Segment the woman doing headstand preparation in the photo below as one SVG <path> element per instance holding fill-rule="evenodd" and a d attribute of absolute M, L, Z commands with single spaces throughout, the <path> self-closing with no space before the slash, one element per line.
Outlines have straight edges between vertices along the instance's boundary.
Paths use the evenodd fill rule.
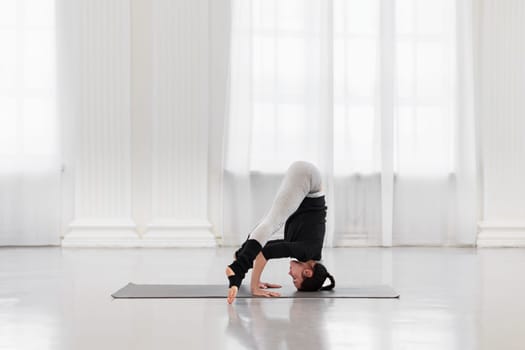
<path fill-rule="evenodd" d="M 312 164 L 300 161 L 292 164 L 287 171 L 271 207 L 268 213 L 250 234 L 239 250 L 235 251 L 235 260 L 226 269 L 226 274 L 229 280 L 228 303 L 232 303 L 237 295 L 238 289 L 248 270 L 253 267 L 250 286 L 252 294 L 257 296 L 278 297 L 279 293 L 264 290 L 268 288 L 279 288 L 279 285 L 261 283 L 260 278 L 268 259 L 291 257 L 297 259 L 291 261 L 289 273 L 296 288 L 301 291 L 313 291 L 334 289 L 335 280 L 328 272 L 324 265 L 318 262 L 321 258 L 321 254 L 325 232 L 326 210 L 324 195 L 321 189 L 321 176 L 319 170 Z M 284 239 L 270 240 L 271 236 L 285 224 Z M 322 287 L 327 277 L 330 281 L 330 285 Z"/>

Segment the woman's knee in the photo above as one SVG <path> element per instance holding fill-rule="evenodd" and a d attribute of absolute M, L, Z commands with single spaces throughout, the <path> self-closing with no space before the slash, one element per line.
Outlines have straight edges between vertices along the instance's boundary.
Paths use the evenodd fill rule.
<path fill-rule="evenodd" d="M 289 172 L 298 173 L 308 174 L 312 172 L 312 170 L 316 168 L 315 167 L 314 165 L 308 162 L 304 161 L 294 161 L 290 166 L 288 170 Z"/>

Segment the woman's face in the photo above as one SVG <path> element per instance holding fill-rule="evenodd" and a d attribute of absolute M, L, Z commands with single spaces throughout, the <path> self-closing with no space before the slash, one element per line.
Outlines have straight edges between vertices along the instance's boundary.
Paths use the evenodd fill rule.
<path fill-rule="evenodd" d="M 304 278 L 310 278 L 313 274 L 313 270 L 312 265 L 306 262 L 300 262 L 296 260 L 291 260 L 290 265 L 289 274 L 292 278 L 294 286 L 298 289 L 301 287 Z"/>

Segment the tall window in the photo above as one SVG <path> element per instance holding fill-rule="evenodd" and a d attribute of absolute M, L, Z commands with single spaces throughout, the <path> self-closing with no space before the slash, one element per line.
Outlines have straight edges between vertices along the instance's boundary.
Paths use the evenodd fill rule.
<path fill-rule="evenodd" d="M 58 148 L 58 121 L 55 98 L 55 0 L 0 0 L 0 245 L 40 245 L 57 244 L 59 240 L 60 196 L 60 154 Z"/>
<path fill-rule="evenodd" d="M 381 136 L 380 132 L 381 110 L 380 106 L 379 85 L 385 83 L 384 78 L 380 76 L 380 61 L 379 57 L 381 43 L 380 28 L 380 1 L 334 0 L 333 23 L 334 49 L 333 55 L 334 67 L 334 171 L 338 174 L 379 172 L 381 166 L 380 162 Z"/>
<path fill-rule="evenodd" d="M 395 99 L 397 106 L 395 142 L 396 171 L 403 174 L 448 174 L 453 172 L 454 158 L 455 127 L 454 122 L 456 115 L 455 97 L 457 93 L 456 86 L 456 13 L 453 0 L 396 0 L 396 90 Z"/>
<path fill-rule="evenodd" d="M 16 172 L 31 166 L 36 172 L 45 159 L 56 155 L 58 139 L 55 94 L 55 11 L 54 0 L 0 0 L 0 171 Z"/>
<path fill-rule="evenodd" d="M 305 6 L 302 0 L 284 1 L 267 1 L 260 0 L 252 2 L 252 51 L 251 72 L 247 72 L 254 77 L 251 85 L 253 104 L 252 138 L 251 147 L 251 166 L 252 170 L 273 171 L 283 170 L 283 164 L 288 163 L 287 155 L 293 154 L 296 159 L 306 159 L 308 155 L 317 154 L 318 135 L 308 133 L 308 129 L 313 128 L 319 123 L 316 112 L 309 109 L 310 88 L 319 78 L 316 70 L 310 70 L 312 65 L 318 65 L 318 58 L 312 52 L 317 52 L 319 44 L 319 29 L 310 21 L 315 21 L 317 7 Z M 246 32 L 245 27 L 238 30 Z"/>
<path fill-rule="evenodd" d="M 406 174 L 447 174 L 452 172 L 453 162 L 455 104 L 456 16 L 454 0 L 398 0 L 394 2 L 383 0 L 332 0 L 331 15 L 324 18 L 319 15 L 321 7 L 327 5 L 321 1 L 289 0 L 285 1 L 253 0 L 250 9 L 251 19 L 234 22 L 234 38 L 251 37 L 243 47 L 249 46 L 250 57 L 245 60 L 246 65 L 232 68 L 240 75 L 251 77 L 246 87 L 250 89 L 251 116 L 250 169 L 262 171 L 281 171 L 292 161 L 298 159 L 314 159 L 325 156 L 326 150 L 319 150 L 319 131 L 329 122 L 332 126 L 334 171 L 341 174 L 364 173 L 378 173 L 381 169 L 382 121 L 385 101 L 390 104 L 392 124 L 394 172 Z M 319 88 L 328 78 L 332 81 L 331 108 L 327 108 L 318 100 Z M 385 99 L 384 86 L 391 86 L 389 99 Z M 330 62 L 321 62 L 328 47 Z M 390 24 L 391 33 L 385 36 L 384 26 Z M 389 7 L 389 12 L 384 10 L 386 4 L 396 4 Z M 331 45 L 323 45 L 328 36 Z M 329 74 L 323 71 L 323 65 L 330 70 Z M 383 49 L 389 45 L 391 49 L 387 52 Z"/>

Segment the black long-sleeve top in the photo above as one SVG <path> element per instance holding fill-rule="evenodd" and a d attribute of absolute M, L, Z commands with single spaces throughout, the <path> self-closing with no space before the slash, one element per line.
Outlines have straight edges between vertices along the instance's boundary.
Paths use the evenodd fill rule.
<path fill-rule="evenodd" d="M 285 224 L 284 239 L 274 240 L 268 241 L 262 249 L 262 254 L 267 260 L 278 258 L 291 257 L 303 262 L 310 260 L 321 260 L 321 253 L 325 234 L 326 222 L 326 211 L 325 198 L 323 196 L 314 198 L 306 197 L 301 203 L 299 207 L 287 220 Z"/>

